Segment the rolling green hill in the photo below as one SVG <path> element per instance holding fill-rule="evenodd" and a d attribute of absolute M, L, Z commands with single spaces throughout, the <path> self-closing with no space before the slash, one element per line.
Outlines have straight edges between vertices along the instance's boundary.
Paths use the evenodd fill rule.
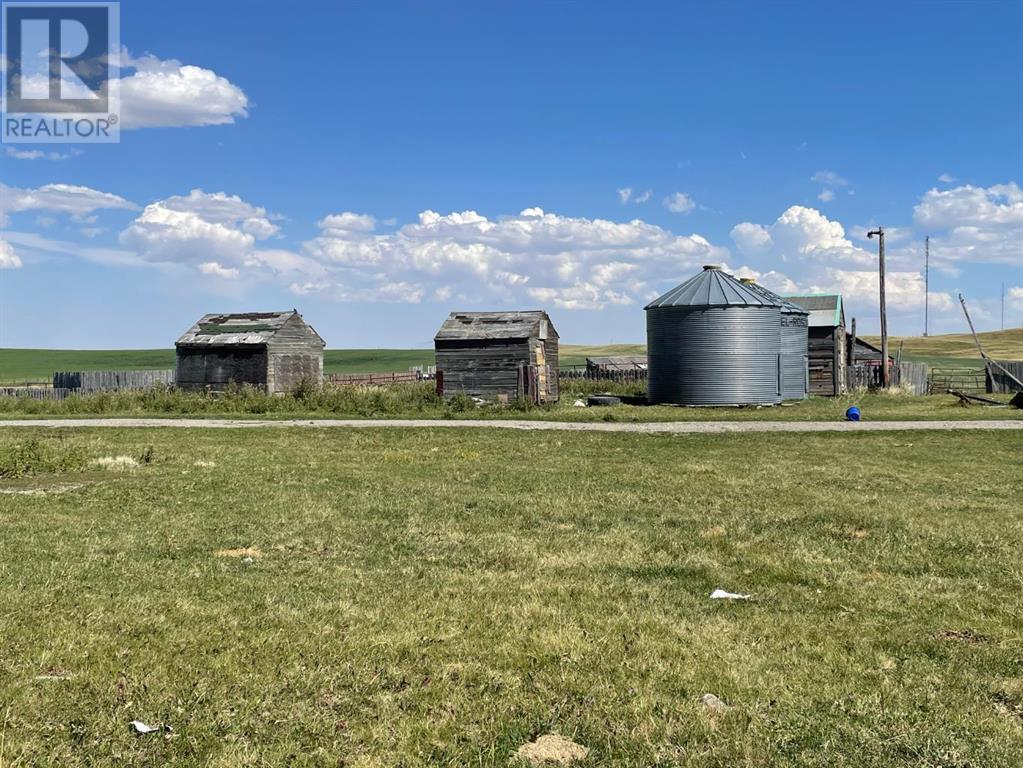
<path fill-rule="evenodd" d="M 52 350 L 30 349 L 0 349 L 0 384 L 48 381 L 55 371 L 159 369 L 172 368 L 175 362 L 174 349 L 128 350 Z M 434 354 L 432 349 L 353 349 L 349 350 L 325 350 L 324 370 L 333 373 L 383 373 L 405 371 L 411 366 L 433 364 Z"/>
<path fill-rule="evenodd" d="M 927 362 L 933 365 L 966 365 L 973 364 L 980 366 L 981 359 L 971 334 L 964 333 L 922 337 L 889 337 L 889 346 L 892 355 L 903 344 L 903 357 L 908 360 Z M 985 353 L 993 358 L 1001 360 L 1023 360 L 1023 328 L 1009 329 L 978 334 Z M 880 344 L 880 337 L 866 336 L 863 338 L 876 346 Z"/>
<path fill-rule="evenodd" d="M 117 350 L 0 349 L 0 384 L 7 384 L 49 381 L 54 371 L 157 369 L 174 367 L 174 349 Z M 433 349 L 335 349 L 325 351 L 324 371 L 335 373 L 382 373 L 406 371 L 410 366 L 434 364 Z M 935 365 L 978 366 L 980 361 L 970 334 L 952 334 L 932 337 L 891 337 L 890 343 L 893 354 L 904 341 L 903 352 L 905 359 L 923 361 Z M 587 356 L 628 355 L 645 355 L 645 344 L 588 345 L 561 344 L 559 361 L 562 366 L 583 365 Z M 1023 359 L 1023 328 L 979 334 L 986 352 L 997 359 Z M 879 343 L 875 337 L 864 337 L 872 343 Z"/>

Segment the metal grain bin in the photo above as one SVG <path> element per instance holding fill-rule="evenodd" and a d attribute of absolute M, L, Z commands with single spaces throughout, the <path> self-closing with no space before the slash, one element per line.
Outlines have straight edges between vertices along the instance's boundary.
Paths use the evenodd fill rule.
<path fill-rule="evenodd" d="M 808 311 L 761 286 L 751 279 L 745 277 L 740 281 L 755 291 L 780 302 L 782 398 L 786 400 L 805 399 L 808 392 Z"/>
<path fill-rule="evenodd" d="M 758 293 L 715 266 L 706 266 L 702 272 L 646 306 L 648 358 L 648 402 L 693 405 L 778 404 L 781 400 L 781 337 L 780 300 Z"/>

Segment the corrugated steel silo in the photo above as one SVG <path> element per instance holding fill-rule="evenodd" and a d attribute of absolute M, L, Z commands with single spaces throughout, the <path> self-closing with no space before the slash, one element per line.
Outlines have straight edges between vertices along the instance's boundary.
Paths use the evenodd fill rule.
<path fill-rule="evenodd" d="M 786 400 L 805 399 L 808 392 L 808 311 L 776 294 L 748 278 L 743 278 L 740 282 L 780 303 L 782 398 Z"/>
<path fill-rule="evenodd" d="M 754 291 L 715 266 L 706 266 L 702 272 L 647 305 L 648 385 L 648 402 L 688 405 L 775 404 L 781 402 L 781 380 L 780 301 Z"/>

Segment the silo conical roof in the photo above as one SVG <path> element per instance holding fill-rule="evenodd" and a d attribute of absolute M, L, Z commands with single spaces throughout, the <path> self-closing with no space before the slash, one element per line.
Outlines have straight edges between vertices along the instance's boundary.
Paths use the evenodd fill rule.
<path fill-rule="evenodd" d="M 809 311 L 769 290 L 751 279 L 744 278 L 740 280 L 743 285 L 778 302 L 783 314 L 797 314 L 809 316 Z"/>
<path fill-rule="evenodd" d="M 716 266 L 704 266 L 703 271 L 648 304 L 644 310 L 667 307 L 706 307 L 749 306 L 782 307 L 785 300 L 768 292 L 755 290 L 750 286 L 742 283 Z"/>

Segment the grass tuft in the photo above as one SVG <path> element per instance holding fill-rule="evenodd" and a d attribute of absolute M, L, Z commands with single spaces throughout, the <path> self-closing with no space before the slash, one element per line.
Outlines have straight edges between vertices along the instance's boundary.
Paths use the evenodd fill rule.
<path fill-rule="evenodd" d="M 86 453 L 78 446 L 67 443 L 63 440 L 42 440 L 34 436 L 23 441 L 5 444 L 0 447 L 0 479 L 12 479 L 44 474 L 71 472 L 83 469 L 87 463 Z"/>

